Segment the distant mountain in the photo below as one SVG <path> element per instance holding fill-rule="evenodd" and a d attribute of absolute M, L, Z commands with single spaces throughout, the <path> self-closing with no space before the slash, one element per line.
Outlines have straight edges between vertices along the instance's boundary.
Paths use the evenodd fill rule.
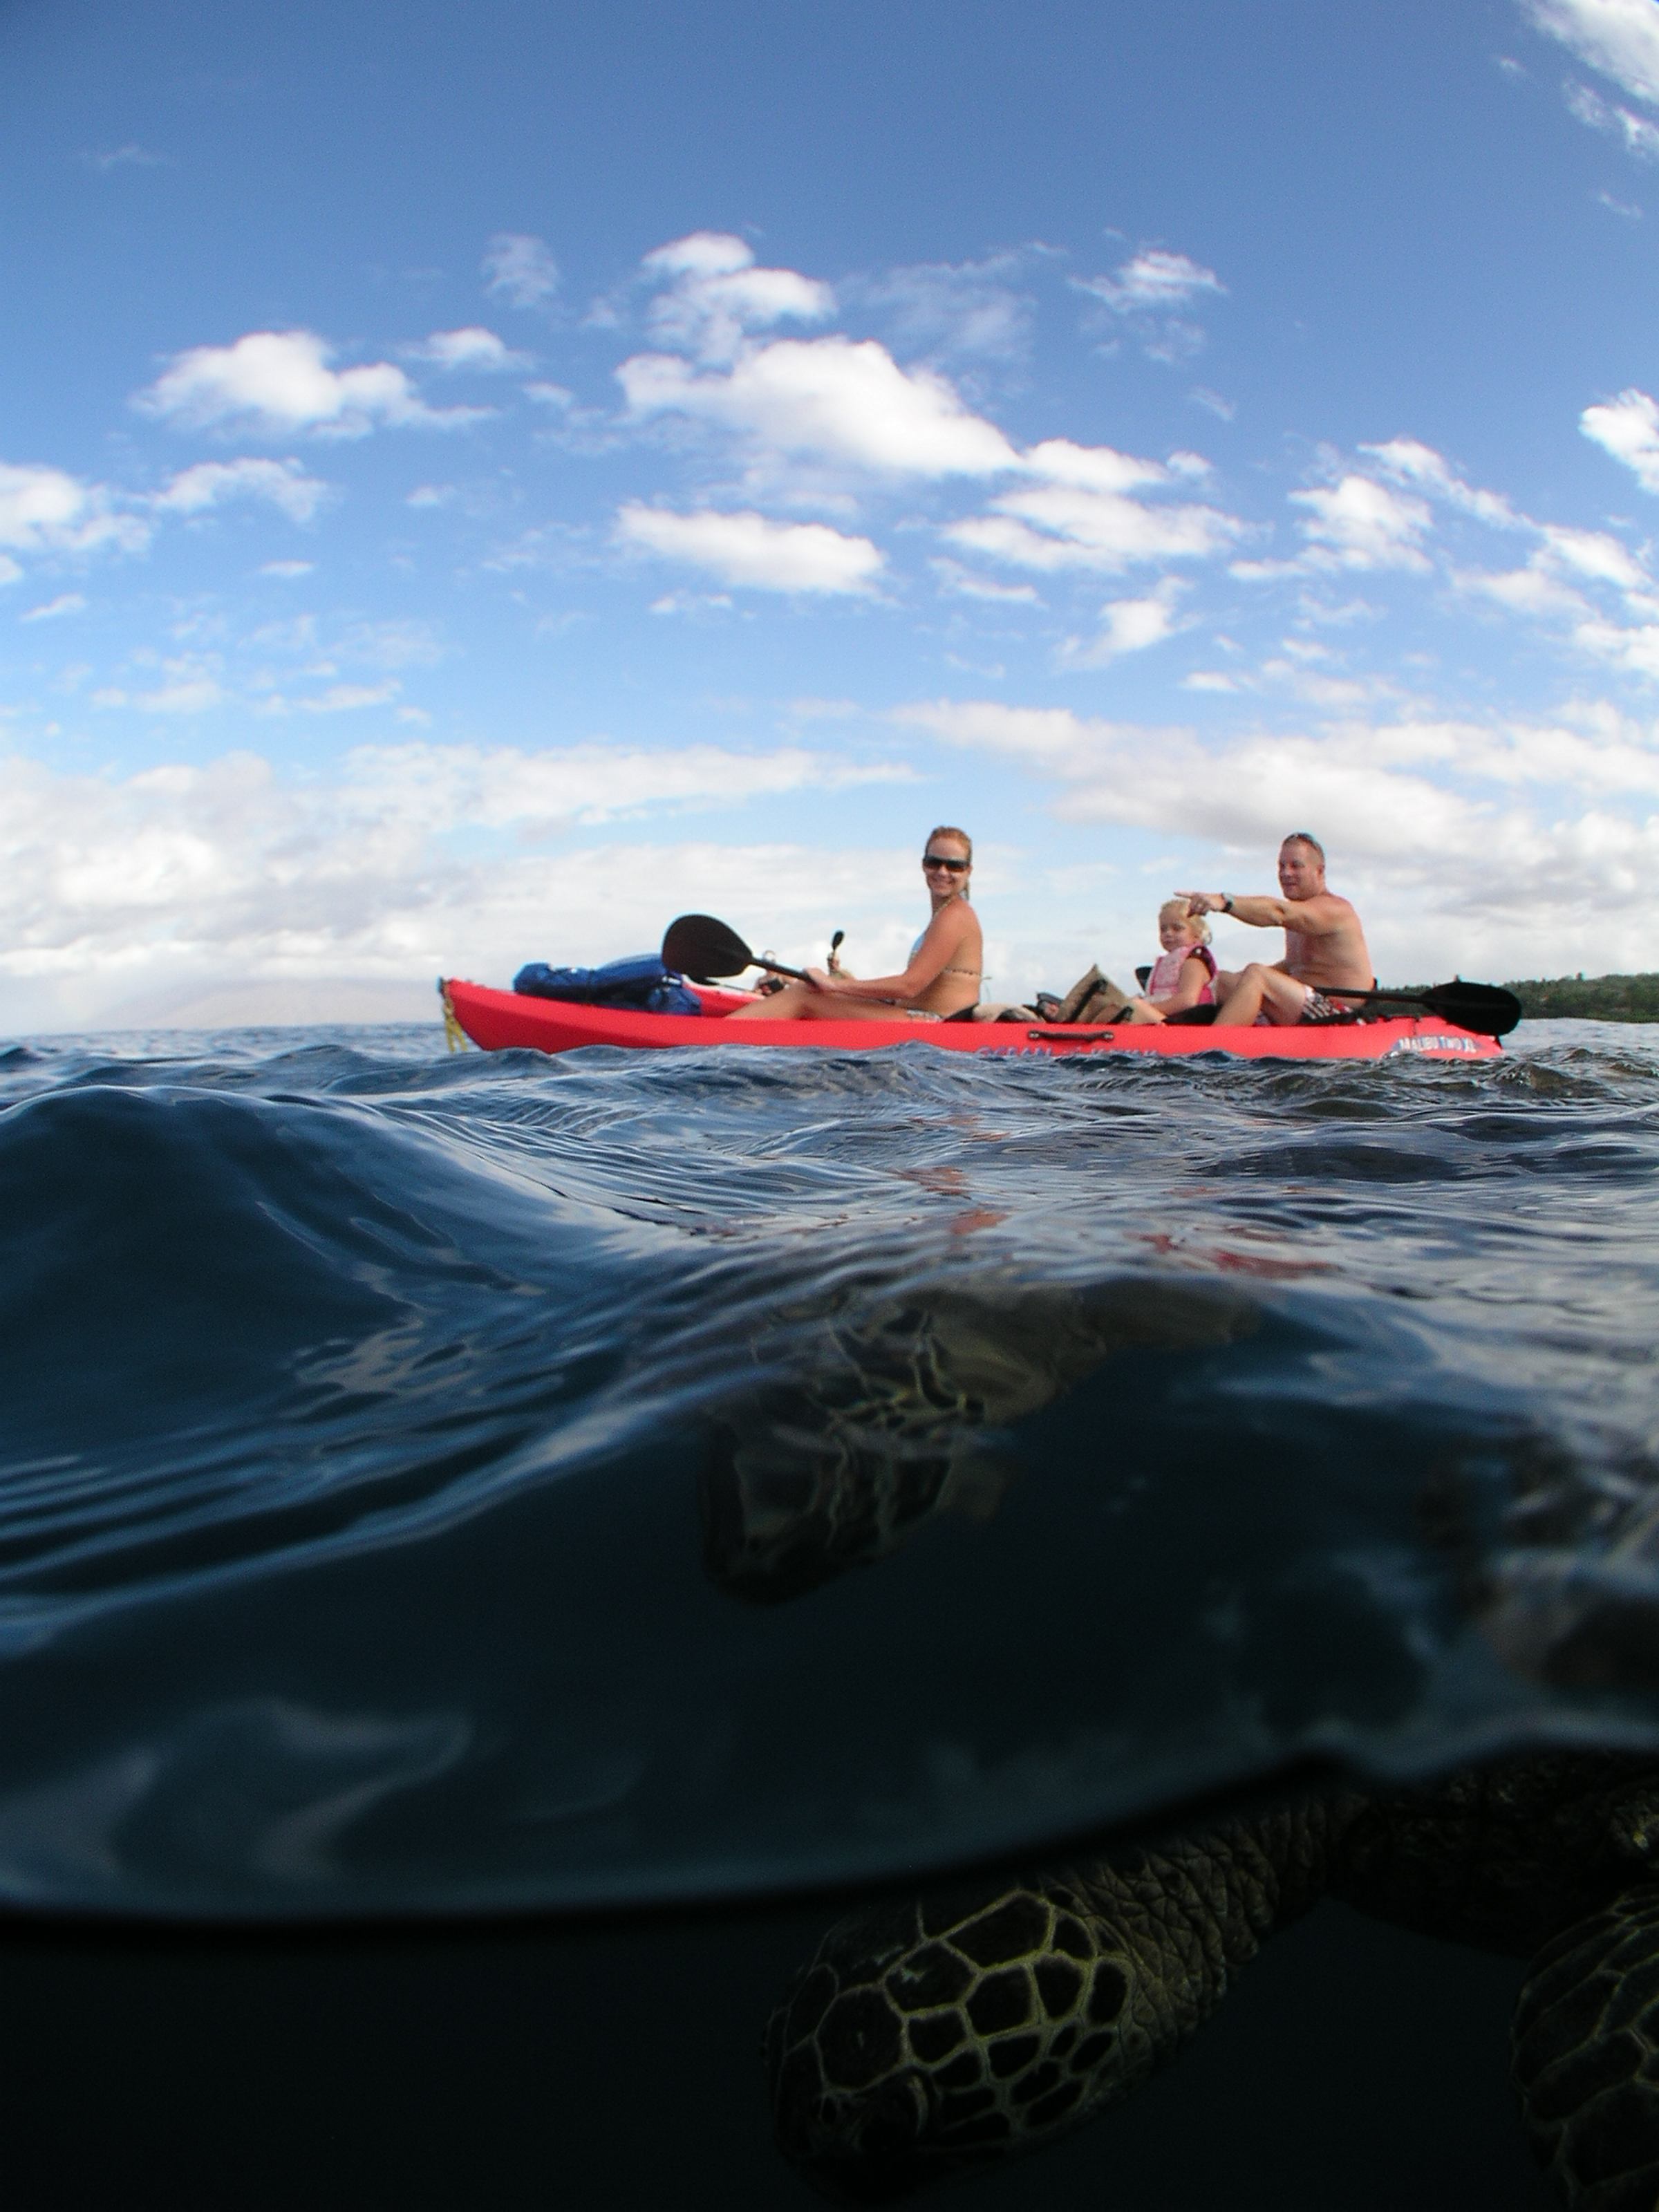
<path fill-rule="evenodd" d="M 1514 981 L 1508 987 L 1519 996 L 1526 1018 L 1577 1018 L 1637 1023 L 1659 1023 L 1659 972 L 1585 977 L 1582 975 L 1547 980 Z"/>

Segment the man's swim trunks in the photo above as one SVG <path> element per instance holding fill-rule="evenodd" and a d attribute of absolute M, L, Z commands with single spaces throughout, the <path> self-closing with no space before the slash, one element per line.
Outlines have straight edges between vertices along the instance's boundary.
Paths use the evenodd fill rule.
<path fill-rule="evenodd" d="M 1306 986 L 1307 996 L 1296 1025 L 1317 1025 L 1352 1022 L 1357 1018 L 1355 1011 L 1338 1004 L 1321 992 Z"/>

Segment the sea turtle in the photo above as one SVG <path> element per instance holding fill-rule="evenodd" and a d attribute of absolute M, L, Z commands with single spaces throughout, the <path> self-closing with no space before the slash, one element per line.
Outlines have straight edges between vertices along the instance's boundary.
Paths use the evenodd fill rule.
<path fill-rule="evenodd" d="M 1267 1936 L 1327 1894 L 1416 1930 L 1531 1959 L 1513 2026 L 1512 2070 L 1532 2146 L 1568 2204 L 1586 2212 L 1653 2212 L 1659 2197 L 1659 1760 L 1607 1753 L 1544 1753 L 1400 1794 L 1308 1793 L 1267 1810 L 1217 1820 L 1153 1847 L 1136 1846 L 1006 1881 L 971 1883 L 856 1912 L 830 1930 L 769 2026 L 766 2047 L 778 2138 L 784 2153 L 833 2195 L 879 2203 L 1041 2146 L 1130 2094 L 1183 2046 Z"/>
<path fill-rule="evenodd" d="M 1249 1334 L 1261 1325 L 1260 1309 L 1233 1286 L 1127 1276 L 1079 1286 L 981 1278 L 971 1284 L 922 1284 L 903 1297 L 839 1294 L 816 1313 L 793 1308 L 781 1317 L 787 1344 L 798 1346 L 804 1318 L 818 1322 L 809 1366 L 794 1375 L 772 1372 L 772 1344 L 763 1336 L 750 1349 L 768 1380 L 736 1398 L 713 1420 L 701 1495 L 706 1569 L 729 1594 L 769 1602 L 796 1597 L 842 1572 L 888 1557 L 933 1515 L 954 1510 L 982 1518 L 994 1510 L 1014 1462 L 994 1449 L 996 1430 L 1050 1403 L 1113 1355 L 1216 1346 Z"/>

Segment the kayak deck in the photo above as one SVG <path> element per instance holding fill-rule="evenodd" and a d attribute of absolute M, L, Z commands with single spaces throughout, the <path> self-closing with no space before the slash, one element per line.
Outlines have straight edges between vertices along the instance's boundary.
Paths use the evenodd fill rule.
<path fill-rule="evenodd" d="M 1173 1056 L 1220 1051 L 1247 1058 L 1372 1060 L 1402 1054 L 1463 1060 L 1500 1056 L 1499 1042 L 1434 1018 L 1390 1018 L 1301 1028 L 1190 1026 L 1163 1024 L 1063 1025 L 1037 1022 L 952 1024 L 902 1021 L 756 1021 L 733 1025 L 723 1018 L 750 1000 L 746 994 L 698 988 L 705 1012 L 700 1016 L 661 1015 L 524 996 L 447 978 L 439 986 L 459 1029 L 485 1051 L 528 1048 L 552 1054 L 599 1044 L 641 1050 L 731 1045 L 867 1051 L 920 1041 L 940 1049 L 1030 1056 L 1076 1056 L 1132 1052 Z"/>

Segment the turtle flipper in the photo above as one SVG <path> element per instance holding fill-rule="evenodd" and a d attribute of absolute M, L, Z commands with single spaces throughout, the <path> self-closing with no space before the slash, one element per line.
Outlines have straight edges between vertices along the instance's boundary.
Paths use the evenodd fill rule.
<path fill-rule="evenodd" d="M 881 2203 L 1044 2144 L 1130 2094 L 1184 2045 L 1273 1926 L 1304 1908 L 1318 1887 L 1324 1856 L 1325 1813 L 1316 1808 L 1002 1884 L 970 1885 L 856 1913 L 832 1927 L 768 2027 L 766 2052 L 779 2148 L 823 2188 L 858 2202 Z"/>
<path fill-rule="evenodd" d="M 1569 1926 L 1539 1953 L 1518 2001 L 1513 2029 L 1512 2068 L 1533 2148 L 1568 2205 L 1579 2212 L 1651 2212 L 1659 2201 L 1659 1887 L 1644 1886 L 1626 1891 L 1605 1909 Z"/>
<path fill-rule="evenodd" d="M 1100 1916 L 1094 1899 L 1059 1873 L 1007 1885 L 975 1885 L 850 1916 L 831 1929 L 768 2027 L 767 2057 L 780 2149 L 830 2193 L 860 2203 L 883 2203 L 1049 2140 L 1139 2085 L 1219 1997 L 1221 1987 L 1190 1986 L 1187 1966 L 1208 1964 L 1201 1941 L 1184 1957 L 1157 1958 Z"/>

